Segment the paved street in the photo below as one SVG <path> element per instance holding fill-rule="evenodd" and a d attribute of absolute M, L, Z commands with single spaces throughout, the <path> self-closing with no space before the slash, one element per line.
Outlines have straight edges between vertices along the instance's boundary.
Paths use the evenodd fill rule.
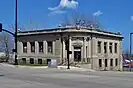
<path fill-rule="evenodd" d="M 39 69 L 25 68 L 21 68 L 5 66 L 0 65 L 0 83 L 1 87 L 0 88 L 133 88 L 133 73 L 125 72 L 124 73 L 120 72 L 98 72 L 80 71 L 82 72 L 76 71 L 61 70 L 53 69 L 46 69 L 41 68 Z"/>

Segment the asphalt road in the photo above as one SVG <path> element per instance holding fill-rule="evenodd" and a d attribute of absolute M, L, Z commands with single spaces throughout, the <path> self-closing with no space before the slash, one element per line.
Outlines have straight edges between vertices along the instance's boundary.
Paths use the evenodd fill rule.
<path fill-rule="evenodd" d="M 20 68 L 4 66 L 0 66 L 0 88 L 133 88 L 133 73 L 127 72 L 87 72 L 71 71 L 62 70 L 52 69 L 38 69 L 24 68 Z"/>

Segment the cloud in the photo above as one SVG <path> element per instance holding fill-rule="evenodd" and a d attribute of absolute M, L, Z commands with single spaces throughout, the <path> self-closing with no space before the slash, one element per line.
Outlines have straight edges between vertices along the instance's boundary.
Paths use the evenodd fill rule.
<path fill-rule="evenodd" d="M 133 21 L 133 16 L 130 17 L 131 21 Z"/>
<path fill-rule="evenodd" d="M 99 16 L 103 14 L 99 9 L 97 12 L 93 13 L 93 16 Z"/>
<path fill-rule="evenodd" d="M 68 12 L 66 11 L 60 10 L 56 10 L 51 12 L 48 14 L 48 16 L 56 14 L 62 14 Z"/>
<path fill-rule="evenodd" d="M 79 3 L 77 1 L 73 0 L 69 1 L 70 0 L 61 0 L 59 5 L 55 7 L 51 7 L 49 8 L 48 9 L 56 13 L 64 13 L 65 11 L 63 10 L 68 9 L 76 9 L 78 7 Z"/>

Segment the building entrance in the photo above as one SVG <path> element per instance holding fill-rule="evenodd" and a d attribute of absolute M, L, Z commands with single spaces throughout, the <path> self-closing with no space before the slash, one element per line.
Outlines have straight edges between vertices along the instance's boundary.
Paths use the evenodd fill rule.
<path fill-rule="evenodd" d="M 74 61 L 81 61 L 81 47 L 74 47 Z"/>

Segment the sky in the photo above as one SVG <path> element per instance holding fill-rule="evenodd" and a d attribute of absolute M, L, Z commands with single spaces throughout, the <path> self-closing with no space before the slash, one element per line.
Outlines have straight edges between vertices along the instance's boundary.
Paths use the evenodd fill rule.
<path fill-rule="evenodd" d="M 61 23 L 65 16 L 75 11 L 80 12 L 89 16 L 90 15 L 94 16 L 95 18 L 99 20 L 102 25 L 102 26 L 106 31 L 117 32 L 121 32 L 123 37 L 124 37 L 123 42 L 123 50 L 127 50 L 129 47 L 129 33 L 132 32 L 133 32 L 133 9 L 132 11 L 133 5 L 133 0 L 89 0 L 18 0 L 18 25 L 22 28 L 30 29 L 31 30 L 34 28 L 44 29 L 45 28 L 54 28 L 58 26 Z M 2 23 L 4 28 L 9 30 L 12 31 L 13 31 L 12 25 L 14 25 L 14 17 L 15 8 L 14 10 L 15 4 L 15 0 L 0 0 L 0 23 Z"/>

